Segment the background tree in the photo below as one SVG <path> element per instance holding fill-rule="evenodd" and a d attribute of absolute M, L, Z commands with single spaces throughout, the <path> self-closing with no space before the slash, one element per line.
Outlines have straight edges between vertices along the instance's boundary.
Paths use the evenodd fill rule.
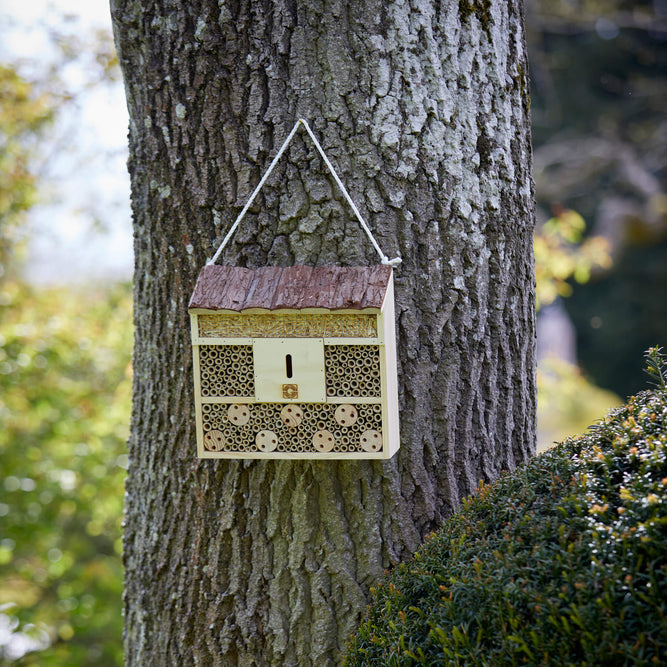
<path fill-rule="evenodd" d="M 135 231 L 135 302 L 134 403 L 129 450 L 125 536 L 127 664 L 335 664 L 364 607 L 368 588 L 390 564 L 409 554 L 481 479 L 489 480 L 531 455 L 535 437 L 533 219 L 525 48 L 521 2 L 352 2 L 341 0 L 301 3 L 112 0 L 112 18 L 130 111 L 130 161 Z M 307 117 L 373 226 L 388 255 L 400 252 L 404 261 L 396 275 L 402 450 L 388 462 L 198 461 L 195 456 L 187 302 L 197 274 L 297 118 Z M 369 263 L 377 261 L 333 189 L 312 147 L 301 139 L 291 148 L 224 261 L 253 267 L 269 264 Z"/>
<path fill-rule="evenodd" d="M 552 208 L 573 208 L 587 221 L 588 234 L 606 238 L 612 253 L 613 267 L 594 271 L 588 284 L 574 287 L 573 294 L 563 303 L 576 327 L 578 359 L 593 382 L 625 397 L 642 389 L 645 382 L 641 360 L 643 351 L 657 342 L 667 344 L 667 316 L 663 304 L 667 281 L 667 119 L 664 112 L 667 64 L 667 12 L 664 3 L 647 0 L 531 0 L 527 3 L 531 64 L 532 122 L 535 151 L 535 175 L 539 223 L 550 217 Z"/>

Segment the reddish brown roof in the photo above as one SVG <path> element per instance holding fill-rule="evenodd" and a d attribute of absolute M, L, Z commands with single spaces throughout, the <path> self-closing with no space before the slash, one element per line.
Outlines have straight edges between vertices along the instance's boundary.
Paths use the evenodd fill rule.
<path fill-rule="evenodd" d="M 207 265 L 200 272 L 188 307 L 215 310 L 225 309 L 239 311 L 250 308 L 281 309 L 299 309 L 311 307 L 319 307 L 331 309 L 342 309 L 381 308 L 388 286 L 392 270 L 390 266 L 382 265 L 367 267 L 347 267 L 329 266 L 319 267 L 297 266 L 284 268 L 278 267 L 265 267 L 253 270 L 239 267 Z"/>

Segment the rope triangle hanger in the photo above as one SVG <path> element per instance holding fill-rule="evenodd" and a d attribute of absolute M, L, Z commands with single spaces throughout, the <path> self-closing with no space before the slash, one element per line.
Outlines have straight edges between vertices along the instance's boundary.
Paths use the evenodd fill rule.
<path fill-rule="evenodd" d="M 208 261 L 207 265 L 214 264 L 238 227 L 250 206 L 296 133 L 300 125 L 303 125 L 333 177 L 340 190 L 355 214 L 358 221 L 370 240 L 381 259 L 381 263 L 395 267 L 402 262 L 400 256 L 390 259 L 383 253 L 366 222 L 350 196 L 334 168 L 305 119 L 299 119 L 287 137 L 258 184 L 212 258 Z"/>

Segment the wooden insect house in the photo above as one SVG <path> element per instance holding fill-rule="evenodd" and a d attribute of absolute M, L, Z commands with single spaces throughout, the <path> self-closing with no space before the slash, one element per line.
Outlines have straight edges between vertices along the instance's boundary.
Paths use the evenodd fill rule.
<path fill-rule="evenodd" d="M 349 201 L 347 194 L 305 121 L 299 121 L 217 252 L 199 275 L 189 305 L 192 338 L 198 457 L 207 458 L 375 459 L 391 457 L 399 447 L 397 375 L 392 264 L 400 262 L 383 257 L 383 264 L 369 267 L 309 266 L 245 268 L 213 264 L 300 122 L 305 126 Z"/>

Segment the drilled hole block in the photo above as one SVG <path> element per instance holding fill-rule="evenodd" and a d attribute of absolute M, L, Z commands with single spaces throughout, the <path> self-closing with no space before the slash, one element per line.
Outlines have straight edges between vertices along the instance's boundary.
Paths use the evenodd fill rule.
<path fill-rule="evenodd" d="M 247 424 L 250 420 L 250 409 L 248 405 L 242 404 L 233 404 L 228 407 L 227 416 L 230 422 L 235 425 L 240 426 Z"/>
<path fill-rule="evenodd" d="M 382 446 L 382 436 L 377 430 L 367 430 L 361 435 L 360 442 L 362 449 L 367 452 L 376 452 L 381 450 Z"/>
<path fill-rule="evenodd" d="M 352 426 L 357 420 L 358 416 L 358 412 L 354 405 L 344 404 L 338 407 L 335 411 L 335 418 L 338 424 L 344 427 Z"/>
<path fill-rule="evenodd" d="M 320 430 L 315 433 L 312 440 L 314 448 L 320 452 L 329 452 L 334 449 L 335 441 L 334 434 L 327 430 Z"/>
<path fill-rule="evenodd" d="M 299 426 L 303 420 L 303 411 L 299 405 L 291 404 L 283 407 L 280 414 L 281 419 L 284 424 L 290 428 L 295 428 Z"/>
<path fill-rule="evenodd" d="M 204 439 L 204 445 L 207 450 L 216 452 L 224 450 L 225 445 L 225 439 L 223 433 L 217 430 L 212 430 L 205 434 Z"/>
<path fill-rule="evenodd" d="M 278 437 L 275 432 L 268 430 L 262 430 L 256 436 L 255 440 L 258 450 L 262 452 L 270 452 L 275 450 L 278 445 Z"/>

